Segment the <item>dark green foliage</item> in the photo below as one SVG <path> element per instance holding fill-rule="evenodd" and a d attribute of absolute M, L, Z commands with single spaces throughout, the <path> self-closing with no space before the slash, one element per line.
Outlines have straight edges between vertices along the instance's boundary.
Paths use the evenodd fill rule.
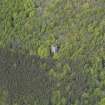
<path fill-rule="evenodd" d="M 14 103 L 19 103 L 17 104 L 22 105 L 23 101 L 25 104 L 25 105 L 32 104 L 35 102 L 40 105 L 47 105 L 51 96 L 51 90 L 54 86 L 55 82 L 48 76 L 44 69 L 43 67 L 43 69 L 38 66 L 38 61 L 40 64 L 41 60 L 41 59 L 37 57 L 33 56 L 33 57 L 25 55 L 22 54 L 17 52 L 18 53 L 13 53 L 10 51 L 4 49 L 0 49 L 0 88 L 3 89 L 8 92 L 8 100 L 10 104 L 10 105 Z"/>
<path fill-rule="evenodd" d="M 105 71 L 102 65 L 102 59 L 105 58 L 105 0 L 14 0 L 1 0 L 0 3 L 0 48 L 8 48 L 14 52 L 18 51 L 29 56 L 31 56 L 33 60 L 33 55 L 39 56 L 36 60 L 35 68 L 43 69 L 50 77 L 56 79 L 57 83 L 51 94 L 50 100 L 49 104 L 54 105 L 104 105 L 105 95 Z M 60 49 L 56 54 L 52 55 L 50 51 L 50 47 L 54 44 L 59 45 Z M 28 94 L 22 99 L 28 100 Z M 32 69 L 27 67 L 29 64 L 25 67 L 28 69 Z M 37 105 L 37 102 L 31 105 Z M 9 69 L 8 65 L 4 66 Z M 23 67 L 23 72 L 26 69 Z M 29 63 L 28 60 L 25 61 Z"/>

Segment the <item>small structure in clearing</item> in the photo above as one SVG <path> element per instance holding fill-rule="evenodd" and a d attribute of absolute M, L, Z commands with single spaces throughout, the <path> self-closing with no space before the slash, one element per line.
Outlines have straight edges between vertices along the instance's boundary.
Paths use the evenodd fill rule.
<path fill-rule="evenodd" d="M 59 47 L 56 45 L 51 45 L 51 53 L 55 54 L 56 53 L 59 51 Z"/>

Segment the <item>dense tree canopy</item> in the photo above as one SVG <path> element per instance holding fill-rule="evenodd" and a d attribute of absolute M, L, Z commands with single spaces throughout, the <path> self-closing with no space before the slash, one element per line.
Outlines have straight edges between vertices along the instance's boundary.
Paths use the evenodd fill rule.
<path fill-rule="evenodd" d="M 16 101 L 16 105 L 18 105 L 21 100 L 29 100 L 29 105 L 42 105 L 42 103 L 47 105 L 105 105 L 105 68 L 102 67 L 102 59 L 105 59 L 105 0 L 0 0 L 0 48 L 7 49 L 13 54 L 9 58 L 11 62 L 12 56 L 16 55 L 12 53 L 18 52 L 21 55 L 29 56 L 30 60 L 34 58 L 33 64 L 36 69 L 32 70 L 38 71 L 40 67 L 40 69 L 44 71 L 47 76 L 52 78 L 57 81 L 52 91 L 51 90 L 51 94 L 40 97 L 40 103 L 35 102 L 34 98 L 37 96 L 32 96 L 32 103 L 30 103 L 31 97 L 30 99 L 31 93 L 29 96 L 28 92 L 18 99 L 13 99 Z M 6 100 L 10 91 L 7 89 L 6 91 L 0 92 L 0 102 L 2 105 L 6 105 Z M 9 60 L 3 67 L 1 63 L 0 72 L 3 68 L 8 71 L 14 75 L 14 77 L 10 79 L 15 79 L 15 75 L 18 75 L 17 70 L 16 70 L 12 71 L 13 67 L 12 69 L 8 64 Z M 51 54 L 51 45 L 56 44 L 59 48 L 59 51 L 55 54 Z M 27 68 L 23 64 L 23 68 L 19 69 L 18 70 L 23 70 L 27 73 L 27 70 L 31 70 L 33 68 Z M 38 81 L 43 80 L 44 76 L 42 72 L 40 79 L 38 79 L 37 84 L 40 88 L 40 84 Z M 0 80 L 6 78 L 6 76 L 2 77 L 0 74 Z M 0 56 L 6 56 L 4 52 Z M 22 56 L 20 56 L 20 60 L 24 60 Z M 34 75 L 30 74 L 35 80 Z M 25 77 L 22 81 L 26 81 Z M 3 89 L 7 86 L 3 85 Z M 47 99 L 46 101 L 46 97 L 50 97 Z M 25 102 L 28 105 L 28 101 Z M 39 92 L 40 89 L 36 92 Z M 14 56 L 14 60 L 16 60 Z M 30 86 L 33 87 L 33 85 Z"/>

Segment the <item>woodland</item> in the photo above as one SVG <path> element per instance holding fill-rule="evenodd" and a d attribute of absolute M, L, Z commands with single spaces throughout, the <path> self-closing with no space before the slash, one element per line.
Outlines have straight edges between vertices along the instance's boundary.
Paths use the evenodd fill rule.
<path fill-rule="evenodd" d="M 105 59 L 105 0 L 0 0 L 0 105 L 105 105 L 105 66 L 103 66 Z M 56 45 L 58 49 L 55 53 L 51 52 L 51 45 Z"/>

